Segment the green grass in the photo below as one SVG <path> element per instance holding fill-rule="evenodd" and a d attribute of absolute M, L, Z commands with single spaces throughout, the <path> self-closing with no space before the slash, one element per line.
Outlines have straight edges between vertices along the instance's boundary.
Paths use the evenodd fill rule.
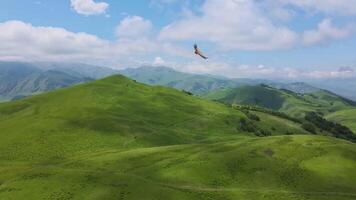
<path fill-rule="evenodd" d="M 266 130 L 268 130 L 276 135 L 280 135 L 297 134 L 303 133 L 304 134 L 308 134 L 308 132 L 301 128 L 300 124 L 298 123 L 292 122 L 292 121 L 268 114 L 260 112 L 252 112 L 252 113 L 257 115 L 262 120 L 256 123 L 260 126 L 260 127 Z"/>
<path fill-rule="evenodd" d="M 273 134 L 278 136 L 260 138 L 240 131 L 239 122 L 246 115 L 241 112 L 223 105 L 195 97 L 173 89 L 147 86 L 119 76 L 114 76 L 109 78 L 8 103 L 0 104 L 0 199 L 25 199 L 29 200 L 48 199 L 75 200 L 90 199 L 169 199 L 286 199 L 347 200 L 356 198 L 356 155 L 355 144 L 334 138 L 308 135 L 298 124 L 268 114 L 255 112 L 262 120 L 255 125 L 265 129 L 274 129 Z M 282 136 L 289 130 L 293 136 Z"/>
<path fill-rule="evenodd" d="M 10 103 L 0 104 L 0 125 L 2 129 L 0 150 L 4 159 L 12 160 L 19 158 L 29 160 L 60 158 L 75 154 L 86 153 L 107 148 L 128 148 L 191 143 L 199 141 L 203 142 L 223 135 L 229 137 L 241 135 L 237 129 L 238 121 L 244 115 L 223 105 L 192 97 L 179 91 L 167 88 L 147 86 L 119 76 L 115 76 L 107 79 L 45 94 Z"/>
<path fill-rule="evenodd" d="M 211 100 L 217 100 L 224 103 L 231 104 L 237 104 L 259 106 L 278 111 L 283 112 L 293 117 L 302 118 L 304 117 L 305 113 L 312 112 L 316 112 L 325 114 L 329 114 L 337 111 L 354 108 L 355 103 L 351 101 L 324 90 L 319 91 L 307 94 L 298 94 L 290 91 L 277 89 L 260 85 L 256 86 L 245 86 L 232 89 L 217 90 L 206 95 L 204 97 Z"/>
<path fill-rule="evenodd" d="M 229 90 L 225 90 L 223 93 L 219 92 L 215 93 L 218 95 L 212 95 L 211 93 L 210 98 L 213 96 L 217 97 L 221 102 L 233 104 L 254 105 L 260 106 L 268 108 L 277 110 L 281 108 L 283 104 L 284 100 L 284 99 L 280 94 L 278 91 L 264 87 L 260 86 L 243 86 L 238 88 Z"/>
<path fill-rule="evenodd" d="M 336 112 L 326 116 L 327 119 L 344 125 L 348 127 L 355 133 L 356 133 L 356 109 L 347 109 L 349 110 L 344 110 Z"/>
<path fill-rule="evenodd" d="M 69 158 L 60 163 L 34 164 L 13 163 L 1 169 L 0 179 L 2 183 L 0 190 L 0 199 L 131 199 L 277 199 L 313 199 L 317 200 L 336 199 L 354 199 L 356 195 L 356 178 L 354 171 L 356 167 L 355 146 L 347 142 L 324 137 L 308 136 L 277 136 L 268 138 L 243 139 L 232 141 L 209 144 L 195 144 L 135 149 L 126 151 L 105 151 Z"/>
<path fill-rule="evenodd" d="M 224 89 L 220 89 L 213 92 L 211 92 L 203 96 L 205 98 L 211 100 L 219 100 L 224 98 L 233 92 L 234 89 L 232 88 L 228 88 Z"/>

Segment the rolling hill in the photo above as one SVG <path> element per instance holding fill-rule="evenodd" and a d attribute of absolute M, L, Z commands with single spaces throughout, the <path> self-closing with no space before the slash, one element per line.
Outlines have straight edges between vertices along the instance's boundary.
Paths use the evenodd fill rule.
<path fill-rule="evenodd" d="M 105 77 L 113 74 L 116 72 L 110 69 L 82 64 L 58 63 L 40 63 L 4 62 L 0 62 L 0 101 L 4 101 L 21 98 L 32 95 L 53 90 L 96 79 Z"/>
<path fill-rule="evenodd" d="M 345 109 L 347 110 L 343 110 L 333 113 L 332 113 L 326 116 L 327 119 L 344 125 L 348 127 L 356 133 L 356 109 Z"/>
<path fill-rule="evenodd" d="M 205 95 L 206 98 L 219 101 L 228 104 L 256 105 L 274 110 L 283 112 L 291 116 L 300 118 L 304 116 L 305 113 L 312 112 L 322 113 L 324 115 L 356 106 L 356 103 L 352 101 L 332 93 L 325 90 L 321 90 L 309 93 L 302 94 L 293 92 L 285 89 L 278 89 L 265 85 L 258 85 L 256 86 L 245 86 L 232 89 L 227 89 L 215 91 Z"/>
<path fill-rule="evenodd" d="M 308 134 L 298 123 L 265 113 L 253 112 L 262 119 L 252 122 L 244 112 L 217 103 L 211 102 L 170 88 L 148 86 L 118 75 L 108 78 L 15 101 L 0 104 L 0 199 L 168 199 L 310 199 L 323 200 L 330 199 L 343 200 L 354 199 L 356 195 L 356 178 L 354 174 L 356 167 L 356 144 L 334 138 Z M 242 121 L 250 123 L 261 131 L 270 130 L 273 136 L 267 137 L 258 137 L 253 133 L 245 130 Z M 291 130 L 290 135 L 285 135 L 285 130 Z"/>

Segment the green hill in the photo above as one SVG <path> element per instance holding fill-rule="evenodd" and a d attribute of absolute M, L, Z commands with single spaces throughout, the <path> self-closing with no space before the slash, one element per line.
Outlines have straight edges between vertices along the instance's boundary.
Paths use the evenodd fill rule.
<path fill-rule="evenodd" d="M 348 110 L 343 110 L 333 113 L 330 114 L 326 116 L 327 119 L 344 125 L 350 128 L 355 134 L 356 132 L 356 109 L 346 109 Z"/>
<path fill-rule="evenodd" d="M 237 133 L 237 123 L 243 114 L 218 104 L 192 97 L 182 92 L 167 88 L 147 86 L 119 76 L 115 76 L 100 81 L 76 86 L 72 88 L 60 90 L 14 102 L 0 104 L 0 124 L 4 134 L 1 139 L 2 144 L 0 148 L 3 156 L 11 159 L 17 156 L 30 159 L 37 154 L 48 157 L 63 157 L 82 151 L 93 151 L 103 148 L 124 147 L 168 145 L 189 143 L 197 141 L 207 140 L 211 137 L 216 137 L 223 133 L 234 137 Z M 8 149 L 14 145 L 12 141 L 21 140 L 22 148 Z M 42 155 L 42 151 L 48 151 L 47 155 Z M 83 136 L 87 140 L 80 140 Z M 41 138 L 46 141 L 41 143 Z M 67 149 L 63 149 L 64 143 Z"/>
<path fill-rule="evenodd" d="M 0 199 L 171 199 L 338 199 L 354 199 L 356 195 L 356 178 L 354 174 L 356 167 L 355 144 L 334 138 L 308 135 L 298 123 L 264 113 L 254 112 L 262 119 L 252 122 L 243 112 L 169 88 L 147 86 L 121 76 L 114 76 L 105 79 L 12 102 L 0 104 Z M 261 132 L 271 132 L 274 137 L 258 137 L 243 128 L 242 118 Z M 286 130 L 290 130 L 290 134 L 302 134 L 285 136 Z"/>
<path fill-rule="evenodd" d="M 326 114 L 354 107 L 356 104 L 352 101 L 339 96 L 325 90 L 302 94 L 283 89 L 278 89 L 264 85 L 258 85 L 256 86 L 244 86 L 232 89 L 218 90 L 205 95 L 206 98 L 219 101 L 228 104 L 255 105 L 279 111 L 283 112 L 291 116 L 300 118 L 304 116 L 305 113 L 310 112 L 316 112 Z"/>

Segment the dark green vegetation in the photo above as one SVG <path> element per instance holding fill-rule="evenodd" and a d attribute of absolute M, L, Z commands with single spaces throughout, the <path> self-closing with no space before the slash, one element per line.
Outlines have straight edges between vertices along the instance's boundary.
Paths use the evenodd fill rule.
<path fill-rule="evenodd" d="M 228 104 L 238 104 L 256 106 L 256 105 L 285 113 L 293 117 L 303 118 L 306 113 L 311 112 L 316 112 L 322 115 L 326 115 L 338 111 L 353 108 L 356 104 L 354 101 L 349 100 L 327 91 L 323 90 L 305 94 L 297 93 L 284 89 L 278 89 L 265 85 L 258 85 L 256 86 L 244 86 L 233 89 L 228 89 L 220 90 L 210 93 L 205 96 L 206 98 L 219 101 Z"/>
<path fill-rule="evenodd" d="M 259 86 L 245 86 L 233 89 L 225 90 L 226 92 L 225 96 L 221 98 L 217 99 L 218 100 L 224 103 L 231 104 L 254 105 L 263 107 L 275 110 L 278 110 L 283 107 L 284 99 L 279 90 L 271 89 L 267 86 L 263 86 L 261 85 Z"/>
<path fill-rule="evenodd" d="M 356 155 L 355 144 L 334 138 L 312 135 L 301 128 L 301 124 L 266 112 L 240 110 L 192 96 L 186 93 L 167 88 L 147 86 L 120 76 L 114 76 L 109 78 L 8 103 L 0 104 L 0 199 L 60 199 L 64 200 L 81 199 L 169 199 L 283 199 L 350 200 L 356 198 Z M 244 129 L 251 125 L 257 130 Z"/>
<path fill-rule="evenodd" d="M 347 127 L 337 123 L 329 121 L 325 119 L 316 113 L 312 112 L 310 113 L 309 113 L 305 116 L 305 120 L 313 124 L 319 128 L 323 131 L 327 131 L 333 134 L 335 137 L 349 140 L 353 142 L 356 142 L 356 135 Z"/>
<path fill-rule="evenodd" d="M 15 99 L 20 99 L 24 97 L 65 87 L 103 77 L 113 74 L 116 71 L 104 68 L 81 64 L 38 63 L 5 62 L 0 62 L 0 101 Z"/>

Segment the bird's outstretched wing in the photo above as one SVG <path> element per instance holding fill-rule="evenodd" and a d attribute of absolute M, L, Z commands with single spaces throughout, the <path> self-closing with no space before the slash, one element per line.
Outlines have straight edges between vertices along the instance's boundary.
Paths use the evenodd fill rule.
<path fill-rule="evenodd" d="M 197 45 L 197 44 L 194 45 L 195 53 L 196 54 L 203 58 L 204 59 L 208 59 L 208 57 L 204 56 L 200 50 L 199 49 Z"/>

